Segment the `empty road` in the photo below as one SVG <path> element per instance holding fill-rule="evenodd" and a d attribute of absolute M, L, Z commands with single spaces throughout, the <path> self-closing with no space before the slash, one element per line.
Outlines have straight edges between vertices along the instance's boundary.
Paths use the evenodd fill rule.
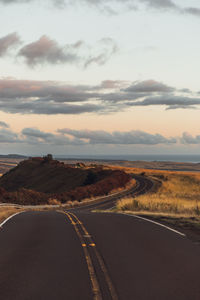
<path fill-rule="evenodd" d="M 27 212 L 18 214 L 6 222 L 0 230 L 0 299 L 5 300 L 54 300 L 135 300 L 200 300 L 200 246 L 194 243 L 179 233 L 153 223 L 132 216 L 108 213 L 91 213 L 89 205 L 87 209 L 83 207 L 72 211 L 60 212 Z M 106 199 L 101 207 L 108 208 L 114 206 L 114 199 Z M 135 192 L 144 192 L 148 184 L 147 182 L 139 186 Z"/>

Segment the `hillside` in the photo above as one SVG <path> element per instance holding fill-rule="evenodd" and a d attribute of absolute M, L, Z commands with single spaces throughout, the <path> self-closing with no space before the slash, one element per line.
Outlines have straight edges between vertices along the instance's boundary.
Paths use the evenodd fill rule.
<path fill-rule="evenodd" d="M 83 164 L 72 165 L 68 165 L 48 157 L 41 158 L 33 158 L 20 162 L 19 165 L 9 171 L 0 178 L 0 202 L 10 202 L 22 204 L 33 204 L 48 203 L 50 198 L 56 199 L 63 203 L 76 200 L 80 201 L 84 198 L 88 198 L 109 193 L 113 189 L 125 186 L 130 179 L 129 175 L 122 171 L 104 170 L 101 166 L 95 167 L 87 167 Z"/>
<path fill-rule="evenodd" d="M 55 160 L 47 161 L 41 158 L 35 158 L 23 161 L 16 167 L 12 169 L 0 178 L 0 186 L 11 192 L 22 188 L 34 190 L 39 192 L 50 193 L 60 192 L 67 191 L 83 184 L 86 179 L 88 171 L 86 170 L 70 167 L 66 165 Z"/>

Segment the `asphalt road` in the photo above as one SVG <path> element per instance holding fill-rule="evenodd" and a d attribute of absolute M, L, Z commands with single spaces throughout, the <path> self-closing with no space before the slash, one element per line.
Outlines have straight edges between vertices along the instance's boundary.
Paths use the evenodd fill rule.
<path fill-rule="evenodd" d="M 149 191 L 154 187 L 155 183 L 147 178 L 142 176 L 136 175 L 134 175 L 133 178 L 136 179 L 137 184 L 133 187 L 127 191 L 127 190 L 120 192 L 122 193 L 117 193 L 117 195 L 103 197 L 102 196 L 100 201 L 94 201 L 94 203 L 86 205 L 83 206 L 75 209 L 70 209 L 69 211 L 75 212 L 80 211 L 90 211 L 98 209 L 103 210 L 107 210 L 111 209 L 115 206 L 116 202 L 117 201 L 124 197 L 138 196 L 145 193 Z"/>
<path fill-rule="evenodd" d="M 106 213 L 91 213 L 88 206 L 87 210 L 83 208 L 68 212 L 28 212 L 17 215 L 4 224 L 0 231 L 0 299 L 5 300 L 55 300 L 136 300 L 200 300 L 200 246 L 181 235 L 168 229 L 141 219 L 125 215 Z M 146 183 L 139 188 L 141 192 L 146 189 Z M 111 199 L 110 207 L 115 201 Z M 108 203 L 104 203 L 107 208 Z"/>

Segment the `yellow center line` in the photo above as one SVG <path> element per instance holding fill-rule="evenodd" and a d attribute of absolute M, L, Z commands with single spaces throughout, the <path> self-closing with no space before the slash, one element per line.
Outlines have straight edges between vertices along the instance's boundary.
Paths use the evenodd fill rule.
<path fill-rule="evenodd" d="M 74 228 L 80 240 L 81 244 L 82 245 L 86 261 L 90 277 L 92 287 L 93 297 L 94 300 L 103 300 L 100 289 L 99 285 L 95 272 L 90 255 L 87 249 L 87 247 L 79 230 L 76 223 L 73 220 L 70 214 L 66 212 L 64 212 L 62 213 L 66 214 Z M 79 225 L 79 222 L 78 223 Z"/>
<path fill-rule="evenodd" d="M 93 247 L 94 251 L 100 266 L 105 278 L 105 280 L 109 289 L 112 300 L 118 300 L 118 297 L 112 282 L 106 267 L 104 262 L 96 247 L 96 245 L 90 237 L 90 242 L 89 246 Z M 80 223 L 80 221 L 76 215 L 71 212 L 69 214 L 73 216 L 76 220 L 77 222 L 79 221 L 83 230 L 86 235 L 90 235 L 85 227 L 81 221 Z"/>
<path fill-rule="evenodd" d="M 91 257 L 88 251 L 87 246 L 77 226 L 78 224 L 81 227 L 84 233 L 89 239 L 90 244 L 88 246 L 93 247 L 94 251 L 95 254 L 100 266 L 105 278 L 105 280 L 108 286 L 112 300 L 118 300 L 118 296 L 117 295 L 106 267 L 104 262 L 102 258 L 97 249 L 96 245 L 93 241 L 90 234 L 89 233 L 82 222 L 80 221 L 76 215 L 71 212 L 66 212 L 60 211 L 60 212 L 66 214 L 74 228 L 78 236 L 82 246 L 84 253 L 89 273 L 92 287 L 93 295 L 93 300 L 103 300 L 99 285 L 94 268 Z M 147 185 L 146 181 L 143 188 L 139 191 L 134 194 L 135 196 L 145 190 L 147 186 Z M 135 190 L 138 186 L 136 184 Z M 72 217 L 74 217 L 75 221 L 74 221 Z"/>

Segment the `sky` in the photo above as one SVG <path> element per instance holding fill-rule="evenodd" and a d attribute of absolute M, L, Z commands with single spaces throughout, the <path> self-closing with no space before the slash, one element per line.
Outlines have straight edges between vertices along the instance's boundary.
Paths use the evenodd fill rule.
<path fill-rule="evenodd" d="M 200 123 L 199 119 L 200 97 L 200 55 L 200 5 L 199 0 L 32 0 L 0 0 L 1 17 L 0 22 L 0 154 L 17 153 L 28 155 L 42 155 L 48 152 L 60 155 L 178 154 L 200 154 Z"/>

